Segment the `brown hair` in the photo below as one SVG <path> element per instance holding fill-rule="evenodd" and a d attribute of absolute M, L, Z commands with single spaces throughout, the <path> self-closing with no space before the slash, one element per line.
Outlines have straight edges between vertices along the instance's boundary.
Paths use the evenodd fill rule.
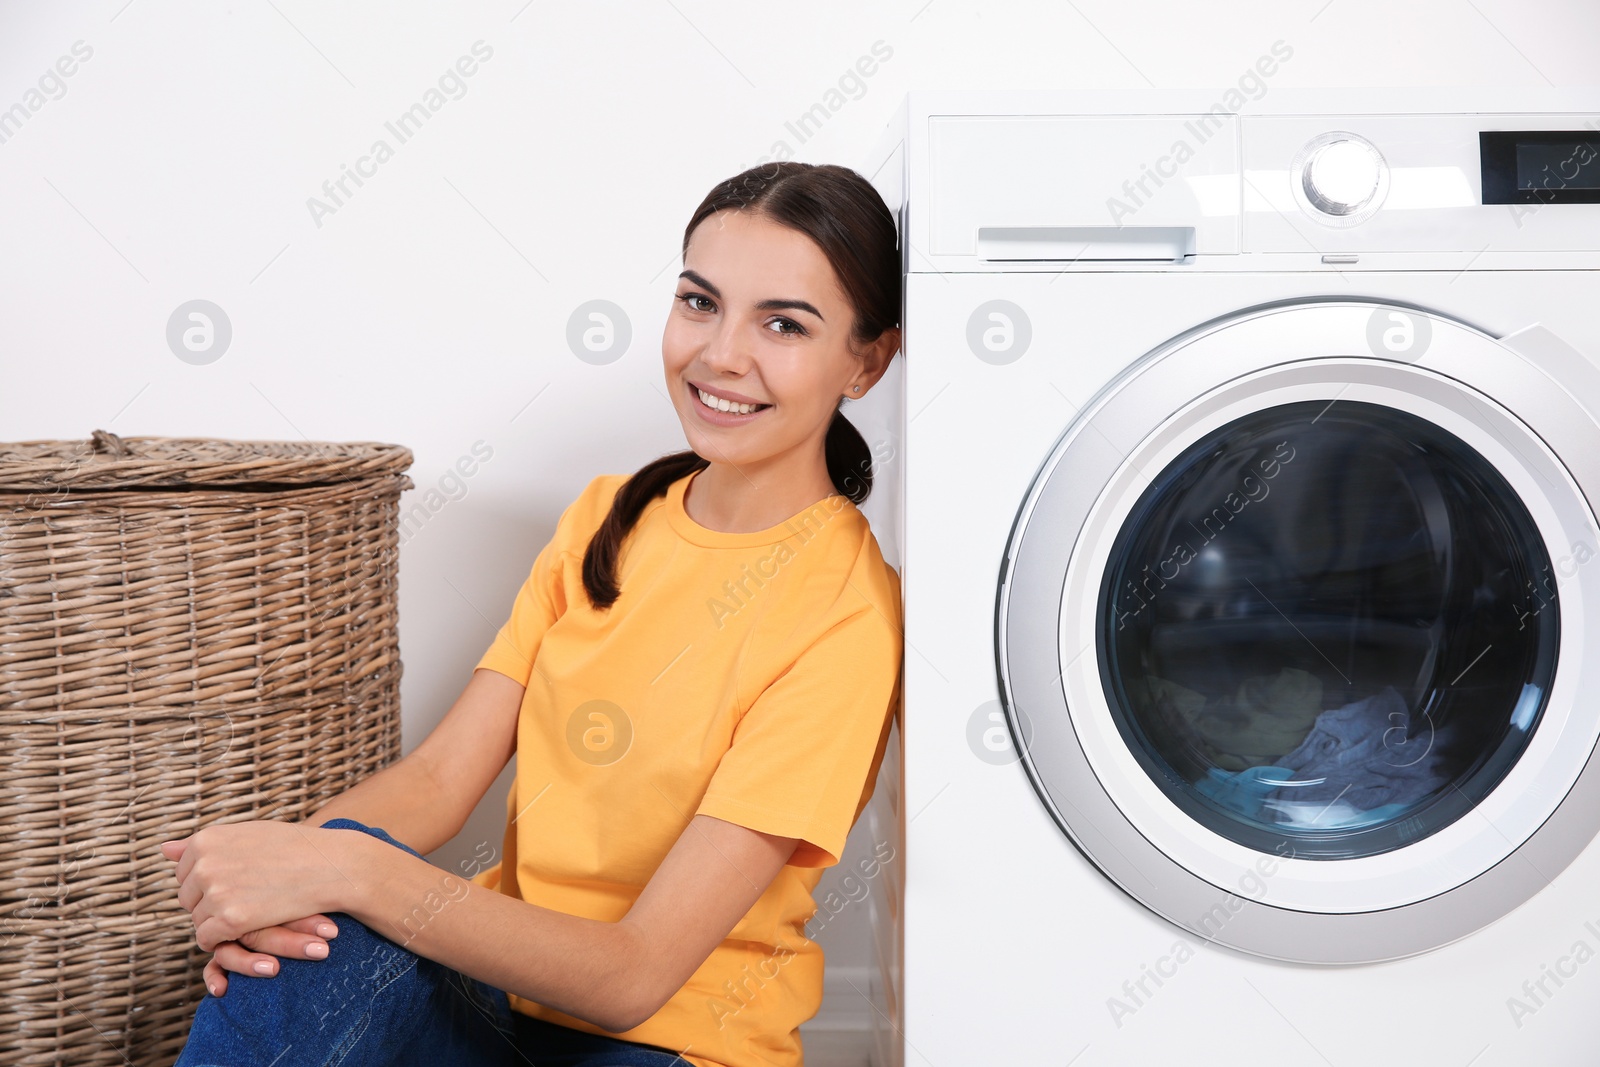
<path fill-rule="evenodd" d="M 697 208 L 684 231 L 684 253 L 697 226 L 714 213 L 726 209 L 745 209 L 809 236 L 825 254 L 854 313 L 851 339 L 859 345 L 876 341 L 885 330 L 898 325 L 901 305 L 901 264 L 894 218 L 872 184 L 851 169 L 836 165 L 782 161 L 755 166 L 716 185 Z M 645 506 L 680 478 L 709 466 L 709 461 L 690 449 L 661 456 L 636 471 L 618 490 L 608 514 L 589 542 L 583 560 L 583 583 L 593 606 L 608 609 L 621 593 L 614 574 L 621 547 Z M 869 496 L 873 484 L 872 455 L 865 441 L 840 410 L 835 411 L 825 437 L 825 461 L 835 489 L 858 505 Z"/>

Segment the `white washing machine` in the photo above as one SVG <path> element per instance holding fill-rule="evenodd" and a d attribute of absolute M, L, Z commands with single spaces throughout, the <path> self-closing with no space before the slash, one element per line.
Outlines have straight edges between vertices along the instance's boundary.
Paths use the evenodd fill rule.
<path fill-rule="evenodd" d="M 899 217 L 906 260 L 905 716 L 896 798 L 905 866 L 885 888 L 903 941 L 888 997 L 897 1062 L 925 1065 L 1490 1065 L 1600 1064 L 1600 760 L 1600 370 L 1600 93 L 1555 92 L 1271 90 L 1250 101 L 1237 91 L 912 93 L 868 170 Z"/>

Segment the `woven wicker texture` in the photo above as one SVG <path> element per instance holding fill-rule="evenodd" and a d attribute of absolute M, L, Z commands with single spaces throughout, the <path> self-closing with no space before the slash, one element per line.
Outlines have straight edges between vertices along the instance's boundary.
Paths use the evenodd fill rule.
<path fill-rule="evenodd" d="M 0 1065 L 171 1065 L 203 994 L 201 953 L 160 843 L 217 822 L 306 818 L 333 796 L 398 758 L 400 663 L 397 632 L 398 508 L 412 454 L 399 445 L 128 437 L 98 431 L 88 440 L 0 443 L 0 834 Z"/>

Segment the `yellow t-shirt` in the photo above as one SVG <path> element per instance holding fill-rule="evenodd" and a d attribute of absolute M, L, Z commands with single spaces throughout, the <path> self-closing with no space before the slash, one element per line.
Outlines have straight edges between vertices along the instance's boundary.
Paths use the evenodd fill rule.
<path fill-rule="evenodd" d="M 566 509 L 516 599 L 509 619 L 478 664 L 526 685 L 518 726 L 516 778 L 509 791 L 502 861 L 473 878 L 473 882 L 563 913 L 607 921 L 621 920 L 693 816 L 699 813 L 800 841 L 788 865 L 682 988 L 649 1021 L 617 1034 L 521 997 L 510 996 L 513 1009 L 566 1027 L 679 1050 L 696 1067 L 794 1067 L 802 1062 L 799 1025 L 819 1010 L 823 983 L 823 949 L 803 935 L 822 868 L 838 863 L 848 833 L 870 797 L 902 694 L 902 606 L 899 574 L 884 561 L 866 518 L 845 495 L 832 495 L 777 526 L 748 534 L 713 531 L 692 520 L 682 505 L 690 474 L 645 506 L 622 547 L 617 572 L 621 594 L 608 612 L 594 610 L 581 583 L 583 552 L 628 475 L 600 475 Z"/>

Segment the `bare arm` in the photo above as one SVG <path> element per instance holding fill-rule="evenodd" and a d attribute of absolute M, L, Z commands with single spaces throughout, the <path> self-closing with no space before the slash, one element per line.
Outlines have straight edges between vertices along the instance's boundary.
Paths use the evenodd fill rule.
<path fill-rule="evenodd" d="M 487 668 L 475 670 L 462 694 L 426 739 L 405 757 L 336 796 L 304 822 L 315 827 L 332 818 L 349 818 L 383 830 L 426 856 L 453 838 L 515 752 L 517 718 L 525 688 L 514 680 Z"/>
<path fill-rule="evenodd" d="M 754 904 L 794 852 L 797 839 L 777 837 L 705 815 L 693 817 L 626 916 L 616 923 L 571 916 L 473 885 L 367 835 L 350 834 L 335 847 L 354 868 L 373 872 L 340 908 L 410 951 L 619 1035 L 645 1022 L 674 994 Z"/>
<path fill-rule="evenodd" d="M 487 669 L 476 670 L 460 697 L 423 743 L 406 756 L 333 798 L 302 823 L 315 827 L 332 818 L 349 818 L 383 830 L 426 855 L 456 836 L 472 810 L 515 751 L 516 724 L 524 688 L 510 678 Z M 317 931 L 329 918 L 320 914 L 252 932 L 218 946 L 203 972 L 212 995 L 223 996 L 229 983 L 228 972 L 261 974 L 253 968 L 259 963 L 276 975 L 280 957 L 321 958 L 308 950 L 315 944 L 325 956 L 327 948 Z"/>

